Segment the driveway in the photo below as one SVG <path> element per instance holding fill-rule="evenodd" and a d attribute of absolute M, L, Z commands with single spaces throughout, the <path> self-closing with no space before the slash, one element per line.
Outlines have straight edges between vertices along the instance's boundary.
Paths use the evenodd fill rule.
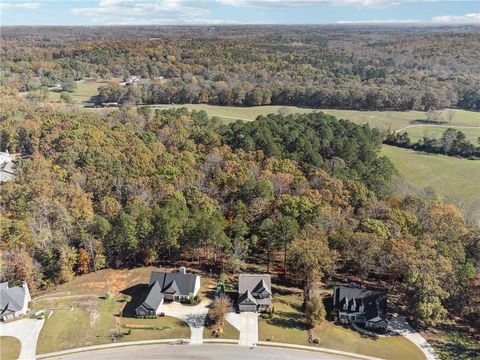
<path fill-rule="evenodd" d="M 166 315 L 178 318 L 184 321 L 189 325 L 191 333 L 190 344 L 203 344 L 203 332 L 208 310 L 211 300 L 207 299 L 203 299 L 198 305 L 190 305 L 173 302 L 161 305 L 159 311 L 164 313 Z"/>
<path fill-rule="evenodd" d="M 440 358 L 433 348 L 423 336 L 410 327 L 404 316 L 397 316 L 389 321 L 389 325 L 392 330 L 402 335 L 415 344 L 424 354 L 428 360 L 440 360 Z"/>
<path fill-rule="evenodd" d="M 12 336 L 18 338 L 21 343 L 21 350 L 19 358 L 21 360 L 31 360 L 35 359 L 38 338 L 45 320 L 27 319 L 21 319 L 4 324 L 0 324 L 0 336 Z"/>
<path fill-rule="evenodd" d="M 226 320 L 234 326 L 240 332 L 239 345 L 244 346 L 255 346 L 258 342 L 258 314 L 253 312 L 243 312 L 239 314 L 235 313 L 227 313 Z"/>

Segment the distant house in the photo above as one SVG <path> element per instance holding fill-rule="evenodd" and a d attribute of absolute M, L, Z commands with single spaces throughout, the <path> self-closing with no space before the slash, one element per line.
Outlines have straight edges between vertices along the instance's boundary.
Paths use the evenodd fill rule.
<path fill-rule="evenodd" d="M 0 283 L 0 320 L 3 321 L 17 317 L 27 313 L 28 309 L 28 305 L 31 300 L 31 297 L 29 292 L 28 285 L 23 281 L 21 285 L 14 287 L 9 287 L 8 282 Z"/>
<path fill-rule="evenodd" d="M 15 157 L 11 155 L 10 155 L 8 151 L 4 152 L 0 152 L 0 182 L 2 182 L 11 181 L 15 179 L 15 168 L 14 170 L 15 162 L 14 164 Z"/>
<path fill-rule="evenodd" d="M 338 315 L 339 321 L 346 323 L 354 322 L 367 328 L 386 329 L 388 325 L 388 321 L 386 316 L 387 312 L 387 296 L 385 292 L 376 291 L 372 291 L 356 287 L 339 286 L 335 286 L 333 290 L 333 305 Z"/>
<path fill-rule="evenodd" d="M 263 312 L 271 310 L 272 301 L 271 278 L 270 274 L 240 274 L 238 281 L 238 308 L 240 312 L 257 312 L 255 311 Z"/>
<path fill-rule="evenodd" d="M 101 103 L 101 106 L 104 107 L 118 107 L 119 103 L 118 105 L 118 102 L 105 102 Z"/>
<path fill-rule="evenodd" d="M 121 84 L 127 86 L 132 85 L 136 85 L 136 84 L 140 79 L 140 77 L 135 75 L 131 76 L 130 76 L 124 79 L 124 82 Z"/>
<path fill-rule="evenodd" d="M 151 275 L 149 285 L 147 289 L 140 300 L 140 304 L 135 310 L 136 316 L 153 316 L 158 314 L 160 306 L 165 301 L 174 301 L 183 302 L 197 295 L 200 289 L 200 276 L 195 274 L 187 274 L 185 267 L 180 267 L 179 272 L 174 273 L 166 272 L 152 272 Z"/>

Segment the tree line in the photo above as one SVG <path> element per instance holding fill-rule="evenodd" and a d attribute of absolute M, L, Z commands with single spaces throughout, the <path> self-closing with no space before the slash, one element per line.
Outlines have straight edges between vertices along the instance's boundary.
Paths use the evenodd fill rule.
<path fill-rule="evenodd" d="M 427 152 L 474 159 L 480 158 L 480 136 L 478 139 L 479 141 L 477 146 L 468 141 L 465 135 L 462 131 L 452 128 L 447 128 L 442 134 L 440 138 L 425 136 L 414 144 L 411 140 L 407 132 L 400 133 L 398 132 L 388 132 L 385 136 L 384 143 L 404 148 L 408 148 L 421 151 Z"/>

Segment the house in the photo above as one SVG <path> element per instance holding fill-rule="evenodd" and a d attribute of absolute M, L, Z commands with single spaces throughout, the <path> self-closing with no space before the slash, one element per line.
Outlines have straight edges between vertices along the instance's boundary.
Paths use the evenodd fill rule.
<path fill-rule="evenodd" d="M 4 152 L 0 152 L 0 182 L 4 182 L 14 180 L 15 178 L 15 171 L 14 167 L 15 165 L 14 160 L 15 162 L 15 157 L 11 155 L 10 155 L 8 151 Z"/>
<path fill-rule="evenodd" d="M 344 323 L 349 323 L 354 322 L 367 328 L 380 329 L 386 329 L 388 325 L 388 321 L 386 316 L 387 312 L 387 294 L 384 292 L 367 290 L 353 286 L 334 286 L 333 293 L 333 305 L 338 315 L 339 320 Z"/>
<path fill-rule="evenodd" d="M 17 317 L 27 313 L 28 309 L 28 305 L 31 300 L 31 297 L 29 292 L 28 285 L 24 282 L 21 283 L 21 285 L 14 287 L 9 287 L 8 282 L 0 283 L 0 320 L 3 321 Z"/>
<path fill-rule="evenodd" d="M 245 312 L 249 311 L 254 312 L 258 311 L 261 312 L 270 311 L 272 304 L 271 277 L 269 274 L 240 274 L 238 281 L 238 308 L 240 312 Z"/>
<path fill-rule="evenodd" d="M 183 302 L 188 301 L 188 299 L 197 295 L 200 289 L 200 275 L 186 273 L 185 267 L 180 267 L 179 271 L 175 273 L 167 272 L 151 272 L 150 281 L 147 289 L 140 300 L 140 304 L 135 310 L 136 316 L 154 316 L 158 314 L 160 306 L 165 301 L 172 301 Z"/>

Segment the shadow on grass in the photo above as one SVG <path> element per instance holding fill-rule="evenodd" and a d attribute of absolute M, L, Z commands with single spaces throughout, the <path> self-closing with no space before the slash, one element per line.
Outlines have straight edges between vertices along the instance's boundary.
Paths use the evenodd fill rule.
<path fill-rule="evenodd" d="M 148 284 L 137 284 L 121 291 L 122 294 L 130 296 L 131 300 L 126 304 L 123 310 L 122 317 L 135 317 L 135 310 L 140 304 L 143 296 L 145 292 L 148 288 Z"/>
<path fill-rule="evenodd" d="M 277 311 L 272 319 L 267 321 L 272 325 L 284 328 L 294 328 L 302 331 L 304 330 L 308 330 L 308 326 L 305 322 L 302 314 L 293 313 L 281 311 Z"/>

